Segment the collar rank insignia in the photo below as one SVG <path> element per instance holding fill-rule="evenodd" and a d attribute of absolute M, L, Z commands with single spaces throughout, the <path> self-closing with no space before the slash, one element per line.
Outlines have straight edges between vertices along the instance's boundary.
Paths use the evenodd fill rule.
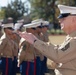
<path fill-rule="evenodd" d="M 66 46 L 61 49 L 62 51 L 66 51 L 70 46 L 70 43 L 66 44 L 68 45 L 64 45 Z"/>

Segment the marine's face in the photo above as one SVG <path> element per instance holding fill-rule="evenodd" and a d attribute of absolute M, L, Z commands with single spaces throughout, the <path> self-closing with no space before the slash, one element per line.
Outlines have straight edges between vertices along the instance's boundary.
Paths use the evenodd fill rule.
<path fill-rule="evenodd" d="M 42 30 L 42 32 L 46 32 L 48 30 L 47 27 L 43 27 Z"/>
<path fill-rule="evenodd" d="M 34 30 L 32 28 L 28 28 L 25 30 L 29 33 L 34 33 Z"/>
<path fill-rule="evenodd" d="M 41 33 L 42 29 L 43 28 L 36 28 L 37 32 L 40 33 Z"/>
<path fill-rule="evenodd" d="M 66 32 L 68 35 L 70 33 L 73 28 L 73 23 L 74 25 L 73 20 L 73 16 L 69 16 L 64 18 L 59 19 L 60 24 L 62 31 L 63 29 L 65 33 Z"/>
<path fill-rule="evenodd" d="M 8 34 L 11 34 L 13 31 L 11 29 L 5 28 L 5 32 Z"/>

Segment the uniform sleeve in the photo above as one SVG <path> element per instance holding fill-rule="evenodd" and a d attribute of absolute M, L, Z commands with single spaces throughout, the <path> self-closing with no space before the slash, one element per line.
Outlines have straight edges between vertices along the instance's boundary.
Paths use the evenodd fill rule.
<path fill-rule="evenodd" d="M 26 41 L 23 41 L 20 45 L 20 47 L 18 55 L 18 62 L 20 63 L 25 60 L 25 56 L 26 46 Z"/>
<path fill-rule="evenodd" d="M 59 46 L 61 47 L 58 49 L 58 58 L 59 62 L 64 63 L 72 61 L 74 59 L 76 59 L 76 40 L 73 39 L 71 40 L 66 44 L 61 46 L 63 47 Z"/>
<path fill-rule="evenodd" d="M 42 41 L 38 40 L 34 43 L 34 47 L 38 49 L 42 54 L 54 61 L 57 62 L 58 57 L 57 52 L 57 50 L 55 50 L 55 46 L 51 44 L 50 45 Z"/>
<path fill-rule="evenodd" d="M 7 39 L 0 39 L 0 54 L 2 50 L 3 50 L 7 43 Z"/>
<path fill-rule="evenodd" d="M 36 48 L 44 55 L 57 63 L 65 63 L 72 60 L 76 58 L 76 40 L 72 40 L 63 46 L 62 47 L 60 46 L 61 47 L 57 46 L 59 47 L 52 45 L 54 44 L 47 44 L 42 41 L 38 40 L 34 43 L 34 47 Z"/>
<path fill-rule="evenodd" d="M 17 58 L 18 55 L 18 47 L 17 43 L 14 42 L 14 53 Z"/>

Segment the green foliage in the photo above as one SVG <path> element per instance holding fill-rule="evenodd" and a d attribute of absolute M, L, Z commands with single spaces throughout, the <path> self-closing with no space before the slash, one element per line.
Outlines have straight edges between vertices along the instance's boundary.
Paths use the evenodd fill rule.
<path fill-rule="evenodd" d="M 60 4 L 68 5 L 72 6 L 76 6 L 76 0 L 57 0 L 57 3 Z"/>
<path fill-rule="evenodd" d="M 59 11 L 57 7 L 58 4 L 62 4 L 67 5 L 76 6 L 76 0 L 29 0 L 31 4 L 31 15 L 33 19 L 40 18 L 42 18 L 49 21 L 54 23 L 58 23 L 57 16 L 59 15 Z"/>
<path fill-rule="evenodd" d="M 4 10 L 0 10 L 0 19 L 3 19 L 4 17 Z"/>
<path fill-rule="evenodd" d="M 41 0 L 30 0 L 32 9 L 31 8 L 32 14 L 32 18 L 42 18 L 46 20 L 49 20 L 50 18 L 50 21 L 54 21 L 52 20 L 55 19 L 55 13 L 54 15 L 55 11 L 55 0 L 43 0 L 45 1 Z"/>
<path fill-rule="evenodd" d="M 54 30 L 56 29 L 52 29 L 48 31 L 49 33 L 54 35 L 55 34 L 59 35 L 64 34 L 65 34 L 63 30 L 59 29 Z"/>
<path fill-rule="evenodd" d="M 26 8 L 25 10 L 24 3 L 20 0 L 13 0 L 15 1 L 11 1 L 11 3 L 6 6 L 8 7 L 2 7 L 2 10 L 4 10 L 4 18 L 12 17 L 14 20 L 14 22 L 20 17 L 24 15 Z"/>

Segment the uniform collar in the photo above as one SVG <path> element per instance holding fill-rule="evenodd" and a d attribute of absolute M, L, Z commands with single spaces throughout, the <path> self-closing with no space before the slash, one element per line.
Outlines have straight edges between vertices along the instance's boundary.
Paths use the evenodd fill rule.
<path fill-rule="evenodd" d="M 11 38 L 5 33 L 4 32 L 4 36 L 8 38 L 9 39 Z"/>
<path fill-rule="evenodd" d="M 5 31 L 3 35 L 1 38 L 1 39 L 8 38 L 10 39 L 11 38 L 7 35 L 6 35 Z"/>
<path fill-rule="evenodd" d="M 76 31 L 70 34 L 68 35 L 71 37 L 76 37 Z"/>

